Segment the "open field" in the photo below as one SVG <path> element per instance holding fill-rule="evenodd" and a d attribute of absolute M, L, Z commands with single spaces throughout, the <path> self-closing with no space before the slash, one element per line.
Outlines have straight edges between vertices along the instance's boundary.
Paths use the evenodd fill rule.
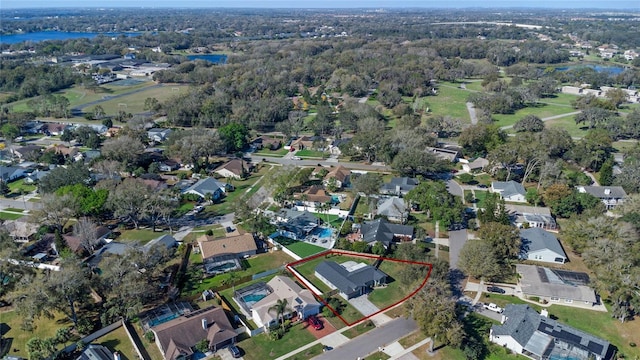
<path fill-rule="evenodd" d="M 557 119 L 551 120 L 545 122 L 545 127 L 555 127 L 560 128 L 565 130 L 573 137 L 584 137 L 586 134 L 588 129 L 582 124 L 579 125 L 575 123 L 575 116 L 568 116 L 570 117 L 565 117 Z"/>
<path fill-rule="evenodd" d="M 138 356 L 134 349 L 133 345 L 130 340 L 123 326 L 97 339 L 93 342 L 106 347 L 112 352 L 118 352 L 122 360 L 134 360 L 138 358 Z"/>
<path fill-rule="evenodd" d="M 425 98 L 427 105 L 430 110 L 429 114 L 438 115 L 447 115 L 455 118 L 459 118 L 466 122 L 470 122 L 470 118 L 466 106 L 466 101 L 469 95 L 469 92 L 459 88 L 459 84 L 449 83 L 442 83 L 438 88 L 438 94 L 435 96 L 430 96 Z"/>
<path fill-rule="evenodd" d="M 569 113 L 576 111 L 569 107 L 558 105 L 550 105 L 541 103 L 535 107 L 527 107 L 519 110 L 512 114 L 493 114 L 492 117 L 496 120 L 494 124 L 500 127 L 513 125 L 519 120 L 528 115 L 535 115 L 540 118 L 544 118 Z M 569 116 L 570 119 L 573 119 L 573 116 Z"/>
<path fill-rule="evenodd" d="M 120 230 L 120 234 L 117 239 L 118 241 L 123 242 L 136 242 L 143 245 L 154 239 L 166 234 L 166 233 L 158 231 L 155 232 L 150 229 L 133 229 L 129 230 Z"/>
<path fill-rule="evenodd" d="M 60 313 L 55 313 L 55 317 L 51 319 L 43 317 L 38 318 L 34 323 L 35 330 L 32 332 L 26 331 L 21 329 L 22 318 L 14 311 L 8 311 L 4 312 L 0 312 L 0 325 L 2 325 L 3 339 L 10 339 L 11 343 L 11 350 L 10 355 L 28 358 L 26 344 L 29 339 L 36 337 L 42 339 L 55 336 L 56 331 L 60 328 L 73 326 L 72 322 Z M 67 345 L 76 341 L 78 338 L 72 338 Z M 12 351 L 16 349 L 19 351 Z"/>
<path fill-rule="evenodd" d="M 180 85 L 173 84 L 165 86 L 156 87 L 115 99 L 106 101 L 99 104 L 104 108 L 106 114 L 116 114 L 120 109 L 130 113 L 140 113 L 144 111 L 144 103 L 146 98 L 156 98 L 161 103 L 162 103 L 172 97 L 185 92 L 188 86 L 184 85 Z M 92 111 L 94 106 L 90 106 L 83 111 Z M 126 104 L 126 107 L 119 105 L 121 104 Z M 176 88 L 179 89 L 178 91 L 172 90 Z M 131 89 L 131 87 L 126 88 Z"/>

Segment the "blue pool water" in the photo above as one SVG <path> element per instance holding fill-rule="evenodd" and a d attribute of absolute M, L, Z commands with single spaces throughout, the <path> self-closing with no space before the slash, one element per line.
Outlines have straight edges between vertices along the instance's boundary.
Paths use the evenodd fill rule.
<path fill-rule="evenodd" d="M 245 301 L 245 303 L 253 302 L 254 303 L 259 301 L 266 297 L 266 294 L 251 294 L 243 296 L 243 301 Z"/>
<path fill-rule="evenodd" d="M 149 327 L 153 327 L 160 324 L 167 322 L 176 318 L 181 315 L 177 314 L 171 314 L 165 317 L 155 319 L 149 322 Z"/>
<path fill-rule="evenodd" d="M 336 204 L 340 203 L 340 199 L 339 196 L 336 195 L 332 195 L 331 198 L 331 202 L 335 204 Z"/>
<path fill-rule="evenodd" d="M 197 55 L 187 55 L 188 60 L 203 60 L 216 64 L 225 64 L 227 60 L 227 55 L 219 54 L 201 54 Z"/>
<path fill-rule="evenodd" d="M 590 68 L 594 69 L 597 73 L 608 73 L 613 75 L 617 75 L 621 73 L 625 70 L 623 67 L 617 66 L 606 66 L 600 65 L 589 64 L 585 65 L 576 65 L 560 67 L 557 67 L 556 70 L 561 71 L 565 71 L 580 68 Z"/>
<path fill-rule="evenodd" d="M 332 236 L 333 230 L 329 228 L 320 228 L 320 230 L 315 234 L 320 238 L 329 238 Z"/>

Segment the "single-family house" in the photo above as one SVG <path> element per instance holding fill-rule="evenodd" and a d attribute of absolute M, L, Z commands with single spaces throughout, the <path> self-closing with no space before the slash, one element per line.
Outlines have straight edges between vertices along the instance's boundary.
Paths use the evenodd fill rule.
<path fill-rule="evenodd" d="M 172 159 L 168 159 L 163 161 L 159 162 L 159 165 L 158 169 L 162 172 L 169 172 L 180 169 L 180 163 Z"/>
<path fill-rule="evenodd" d="M 240 159 L 233 159 L 214 170 L 214 172 L 225 178 L 242 179 L 247 175 L 248 171 L 247 167 L 245 165 L 244 160 Z"/>
<path fill-rule="evenodd" d="M 526 260 L 563 264 L 567 261 L 567 256 L 555 235 L 535 226 L 534 228 L 522 229 L 520 230 L 521 248 L 520 258 Z"/>
<path fill-rule="evenodd" d="M 141 178 L 142 183 L 143 183 L 154 192 L 158 192 L 168 188 L 168 184 L 160 178 L 158 181 L 158 177 L 154 178 Z M 156 176 L 155 174 L 154 177 Z"/>
<path fill-rule="evenodd" d="M 619 205 L 623 203 L 627 196 L 626 192 L 622 187 L 618 186 L 578 186 L 577 189 L 580 193 L 587 193 L 591 195 L 600 199 L 605 205 L 607 210 L 610 210 L 615 208 Z"/>
<path fill-rule="evenodd" d="M 50 171 L 46 170 L 36 170 L 26 176 L 24 180 L 25 183 L 29 184 L 33 184 L 38 182 L 42 179 L 50 174 Z"/>
<path fill-rule="evenodd" d="M 297 240 L 303 239 L 306 237 L 315 229 L 320 225 L 321 221 L 318 217 L 307 211 L 300 211 L 289 209 L 284 209 L 276 214 L 276 219 L 277 225 L 284 236 Z"/>
<path fill-rule="evenodd" d="M 35 223 L 24 217 L 19 219 L 13 220 L 6 220 L 2 225 L 12 239 L 17 242 L 25 243 L 33 240 L 35 235 L 38 231 L 39 225 Z"/>
<path fill-rule="evenodd" d="M 459 156 L 459 152 L 455 149 L 441 148 L 427 147 L 426 149 L 427 151 L 432 153 L 438 158 L 442 160 L 453 162 L 457 162 Z"/>
<path fill-rule="evenodd" d="M 214 263 L 220 261 L 220 259 L 232 257 L 233 258 L 239 258 L 257 254 L 257 246 L 254 238 L 251 233 L 246 233 L 241 235 L 220 238 L 216 238 L 206 235 L 200 236 L 198 239 L 198 245 L 203 259 L 203 263 Z"/>
<path fill-rule="evenodd" d="M 13 156 L 17 157 L 20 161 L 31 160 L 35 160 L 40 157 L 43 147 L 35 145 L 26 145 L 24 146 L 13 146 L 10 150 Z"/>
<path fill-rule="evenodd" d="M 156 142 L 162 142 L 168 139 L 168 138 L 173 131 L 171 129 L 159 128 L 152 128 L 147 131 L 147 135 L 150 140 Z"/>
<path fill-rule="evenodd" d="M 149 251 L 152 247 L 159 246 L 163 246 L 169 249 L 172 248 L 176 247 L 178 243 L 176 239 L 172 236 L 168 234 L 164 234 L 152 240 L 143 246 L 142 249 L 145 252 Z"/>
<path fill-rule="evenodd" d="M 326 143 L 326 139 L 320 136 L 301 136 L 293 141 L 289 146 L 295 150 L 312 149 L 322 151 L 324 150 Z"/>
<path fill-rule="evenodd" d="M 194 184 L 183 191 L 183 194 L 193 194 L 198 196 L 203 199 L 212 198 L 210 199 L 217 200 L 222 198 L 223 194 L 232 189 L 232 187 L 230 184 L 221 182 L 211 177 L 205 177 L 207 178 L 201 179 Z"/>
<path fill-rule="evenodd" d="M 406 195 L 409 191 L 413 190 L 419 183 L 418 179 L 406 177 L 394 177 L 387 183 L 383 183 L 379 191 L 381 194 L 390 195 L 402 196 Z"/>
<path fill-rule="evenodd" d="M 22 168 L 17 166 L 5 166 L 1 164 L 0 165 L 0 181 L 9 182 L 20 178 L 24 176 L 25 176 L 25 169 Z"/>
<path fill-rule="evenodd" d="M 342 152 L 341 147 L 343 147 L 347 144 L 351 142 L 352 138 L 343 138 L 339 139 L 336 139 L 331 142 L 328 148 L 329 150 L 330 155 L 335 156 L 341 156 Z"/>
<path fill-rule="evenodd" d="M 541 315 L 529 306 L 524 304 L 508 304 L 502 314 L 502 320 L 500 325 L 493 325 L 490 330 L 489 340 L 494 343 L 507 348 L 517 354 L 523 355 L 532 359 L 569 359 L 592 360 L 605 360 L 612 359 L 615 350 L 607 341 L 549 318 L 547 310 L 543 310 Z"/>
<path fill-rule="evenodd" d="M 517 287 L 516 291 L 521 291 L 524 296 L 529 297 L 534 297 L 554 303 L 569 305 L 575 303 L 585 306 L 591 305 L 596 305 L 598 301 L 594 290 L 588 286 L 589 282 L 589 276 L 585 273 L 554 269 L 533 265 L 517 264 L 516 271 L 519 275 Z"/>
<path fill-rule="evenodd" d="M 302 192 L 294 195 L 297 200 L 305 206 L 316 207 L 321 204 L 331 203 L 332 198 L 325 190 L 322 186 L 318 185 L 312 185 Z"/>
<path fill-rule="evenodd" d="M 165 360 L 175 360 L 190 359 L 192 355 L 196 352 L 195 346 L 203 340 L 207 340 L 209 350 L 215 351 L 233 344 L 235 342 L 237 334 L 230 321 L 224 309 L 217 307 L 210 307 L 185 314 L 174 319 L 150 328 L 155 336 L 155 341 Z"/>
<path fill-rule="evenodd" d="M 386 198 L 381 198 L 378 203 L 377 208 L 376 215 L 385 217 L 388 221 L 398 223 L 404 224 L 407 220 L 409 215 L 408 207 L 403 199 L 398 197 L 390 197 Z"/>
<path fill-rule="evenodd" d="M 93 344 L 88 344 L 81 353 L 76 360 L 112 360 L 116 359 L 111 351 L 107 348 L 101 345 Z"/>
<path fill-rule="evenodd" d="M 314 275 L 332 289 L 338 289 L 340 296 L 348 300 L 368 293 L 375 287 L 385 285 L 388 277 L 385 273 L 374 267 L 365 263 L 357 263 L 353 261 L 348 261 L 342 264 L 331 261 L 324 261 L 316 266 Z"/>
<path fill-rule="evenodd" d="M 551 213 L 550 209 L 546 207 L 529 206 L 525 205 L 506 204 L 505 209 L 509 214 L 513 224 L 519 228 L 541 228 L 547 230 L 557 230 L 557 224 Z"/>
<path fill-rule="evenodd" d="M 267 330 L 271 327 L 277 325 L 279 321 L 278 314 L 273 310 L 273 306 L 280 300 L 286 300 L 288 305 L 283 315 L 284 318 L 290 318 L 296 316 L 301 319 L 305 319 L 320 312 L 321 306 L 309 289 L 304 289 L 289 277 L 277 275 L 267 283 L 268 287 L 272 290 L 270 294 L 253 304 L 251 308 L 251 314 L 252 318 L 258 327 Z"/>
<path fill-rule="evenodd" d="M 472 173 L 481 172 L 485 167 L 489 165 L 489 161 L 485 158 L 479 157 L 470 162 L 466 163 L 463 163 L 462 168 L 465 172 Z"/>
<path fill-rule="evenodd" d="M 515 202 L 526 203 L 526 191 L 523 186 L 519 183 L 512 180 L 504 182 L 500 181 L 496 181 L 492 182 L 491 187 L 491 191 L 494 193 L 498 193 L 502 199 L 508 202 Z"/>
<path fill-rule="evenodd" d="M 28 121 L 24 123 L 22 130 L 24 133 L 31 134 L 38 134 L 42 132 L 45 127 L 45 124 L 41 122 L 36 120 L 37 121 Z"/>
<path fill-rule="evenodd" d="M 86 251 L 90 251 L 85 247 L 89 244 L 83 244 L 82 240 L 78 237 L 73 235 L 63 235 L 63 238 L 70 250 L 71 250 L 75 253 L 82 253 Z M 111 234 L 111 230 L 106 227 L 102 226 L 98 226 L 96 229 L 96 238 L 92 241 L 90 241 L 91 245 L 94 246 L 105 242 L 103 241 Z"/>
<path fill-rule="evenodd" d="M 387 249 L 393 242 L 404 242 L 413 240 L 414 229 L 412 226 L 393 224 L 381 218 L 375 220 L 363 223 L 360 229 L 360 240 L 365 242 L 372 246 L 377 242 L 379 242 Z"/>
<path fill-rule="evenodd" d="M 55 154 L 59 154 L 65 157 L 69 158 L 73 158 L 78 152 L 78 148 L 76 147 L 68 147 L 64 145 L 58 144 L 54 145 L 44 150 L 47 152 L 51 151 L 55 153 Z"/>
<path fill-rule="evenodd" d="M 340 189 L 348 185 L 350 182 L 351 171 L 343 166 L 339 165 L 328 172 L 325 176 L 322 183 L 326 186 L 335 186 L 335 188 Z"/>
<path fill-rule="evenodd" d="M 71 128 L 71 127 L 72 126 L 58 123 L 46 123 L 46 124 L 43 130 L 47 135 L 58 136 L 62 135 L 64 132 Z"/>
<path fill-rule="evenodd" d="M 276 150 L 280 148 L 282 144 L 281 140 L 273 137 L 267 136 L 261 136 L 252 141 L 251 146 L 258 150 L 262 150 L 264 147 L 268 150 Z"/>
<path fill-rule="evenodd" d="M 110 137 L 108 138 L 114 137 L 123 129 L 120 127 L 110 127 L 105 134 L 105 137 Z"/>

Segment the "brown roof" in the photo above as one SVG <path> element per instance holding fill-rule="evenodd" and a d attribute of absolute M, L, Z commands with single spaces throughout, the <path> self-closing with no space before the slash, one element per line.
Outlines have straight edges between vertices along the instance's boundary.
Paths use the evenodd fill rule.
<path fill-rule="evenodd" d="M 51 132 L 60 132 L 64 130 L 64 129 L 68 126 L 63 124 L 57 123 L 47 123 L 46 126 L 48 131 Z"/>
<path fill-rule="evenodd" d="M 327 180 L 333 177 L 335 178 L 342 183 L 345 182 L 346 178 L 351 174 L 350 170 L 341 165 L 340 165 L 329 172 L 325 177 Z"/>
<path fill-rule="evenodd" d="M 156 180 L 152 179 L 142 179 L 142 182 L 145 184 L 153 190 L 158 191 L 164 189 L 166 189 L 168 186 L 165 181 Z"/>
<path fill-rule="evenodd" d="M 306 197 L 306 201 L 325 203 L 330 202 L 331 198 L 321 186 L 317 185 L 313 185 L 306 190 L 302 193 L 297 196 L 299 198 Z"/>
<path fill-rule="evenodd" d="M 77 252 L 82 249 L 81 239 L 72 235 L 63 235 L 63 239 L 66 241 L 67 245 L 73 252 Z M 96 239 L 102 238 L 111 233 L 111 230 L 106 227 L 102 226 L 98 226 L 96 229 Z"/>
<path fill-rule="evenodd" d="M 47 152 L 52 151 L 53 151 L 57 154 L 61 154 L 65 156 L 73 156 L 78 153 L 78 149 L 74 147 L 69 147 L 62 145 L 54 145 L 46 149 Z"/>
<path fill-rule="evenodd" d="M 238 254 L 250 251 L 256 251 L 257 249 L 256 243 L 251 233 L 246 233 L 246 234 L 235 236 L 215 239 L 212 237 L 205 235 L 198 238 L 199 246 L 204 260 L 205 259 L 224 254 Z"/>
<path fill-rule="evenodd" d="M 244 161 L 240 159 L 233 159 L 219 167 L 214 171 L 216 172 L 220 170 L 225 169 L 233 173 L 238 176 L 242 176 L 245 170 Z"/>
<path fill-rule="evenodd" d="M 165 355 L 165 359 L 173 359 L 177 358 L 179 354 L 189 351 L 186 356 L 193 352 L 189 349 L 205 338 L 210 341 L 210 347 L 212 347 L 237 336 L 225 312 L 222 308 L 210 307 L 185 315 L 151 328 L 162 348 Z M 207 330 L 203 329 L 203 319 L 206 320 L 206 324 Z"/>

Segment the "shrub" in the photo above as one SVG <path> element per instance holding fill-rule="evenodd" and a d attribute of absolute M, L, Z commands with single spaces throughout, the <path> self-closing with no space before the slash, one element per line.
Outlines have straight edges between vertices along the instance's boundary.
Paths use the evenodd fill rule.
<path fill-rule="evenodd" d="M 145 339 L 151 342 L 155 341 L 155 336 L 153 332 L 151 331 L 147 331 L 144 335 Z"/>

